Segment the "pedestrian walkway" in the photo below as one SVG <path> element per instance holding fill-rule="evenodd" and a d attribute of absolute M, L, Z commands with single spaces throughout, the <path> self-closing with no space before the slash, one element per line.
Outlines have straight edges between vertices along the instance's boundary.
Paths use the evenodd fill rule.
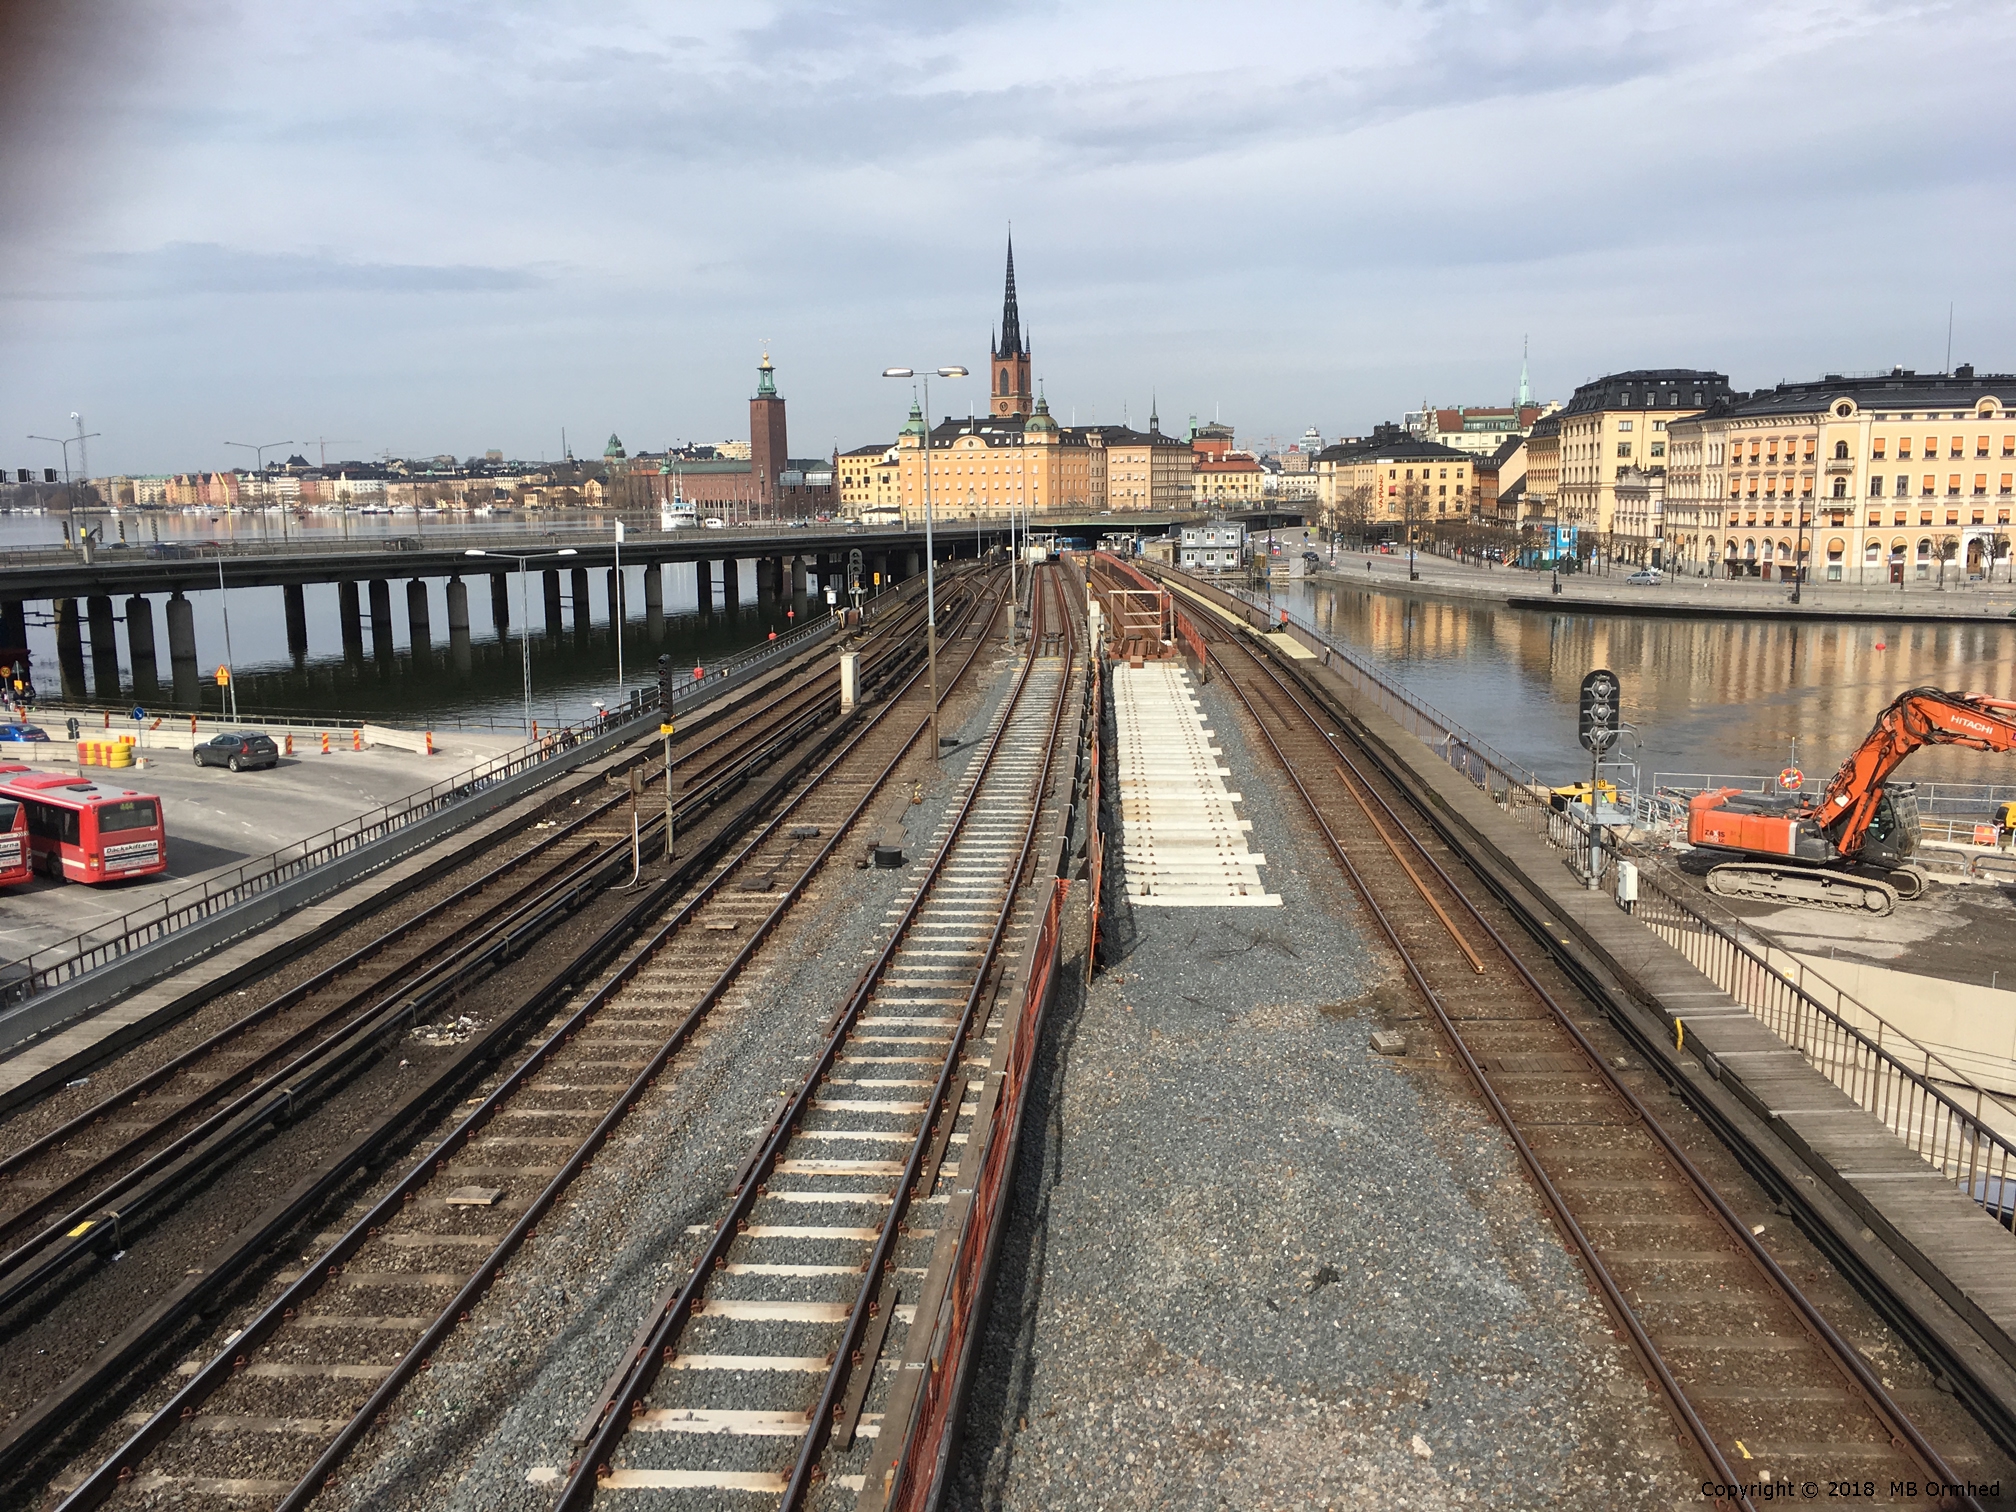
<path fill-rule="evenodd" d="M 1278 907 L 1282 898 L 1266 890 L 1259 873 L 1266 856 L 1248 851 L 1245 837 L 1252 824 L 1236 815 L 1241 794 L 1227 790 L 1223 779 L 1229 775 L 1180 662 L 1157 660 L 1138 668 L 1116 663 L 1112 671 L 1125 881 L 1129 901 L 1138 907 Z"/>

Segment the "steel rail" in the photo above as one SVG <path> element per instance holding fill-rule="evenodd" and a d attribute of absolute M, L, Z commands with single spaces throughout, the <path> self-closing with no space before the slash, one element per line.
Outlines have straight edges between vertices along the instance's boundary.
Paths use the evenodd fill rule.
<path fill-rule="evenodd" d="M 506 900 L 502 918 L 494 913 L 471 922 L 483 930 L 475 941 L 388 993 L 385 981 L 374 983 L 254 1063 L 261 1067 L 298 1045 L 326 1022 L 374 994 L 381 1000 L 93 1194 L 86 1202 L 0 1258 L 0 1313 L 81 1256 L 116 1243 L 121 1229 L 195 1172 L 215 1165 L 264 1125 L 294 1115 L 303 1096 L 339 1075 L 391 1031 L 413 1021 L 416 1015 L 475 971 L 515 955 L 528 936 L 542 931 L 578 905 L 579 899 L 550 873 Z M 808 684 L 809 699 L 796 690 L 760 708 L 758 714 L 790 705 L 782 722 L 743 737 L 736 764 L 709 774 L 703 788 L 676 811 L 683 826 L 737 786 L 781 747 L 802 738 L 806 724 L 818 722 L 832 693 L 823 676 Z M 152 1137 L 159 1123 L 58 1190 L 73 1191 L 131 1147 Z M 64 1234 L 72 1241 L 10 1283 L 4 1279 L 27 1266 L 34 1255 Z M 610 796 L 568 828 L 592 822 L 623 801 Z M 596 854 L 588 851 L 571 862 L 577 876 L 593 868 Z M 107 1205 L 145 1182 L 144 1194 L 111 1211 Z M 678 758 L 685 761 L 712 748 L 711 740 Z M 736 721 L 728 733 L 741 732 L 756 715 Z M 239 1085 L 254 1072 L 249 1067 L 225 1085 Z M 907 604 L 889 627 L 893 632 L 909 614 Z M 521 904 L 525 892 L 543 887 L 543 895 Z"/>
<path fill-rule="evenodd" d="M 1326 726 L 1271 666 L 1243 644 L 1239 649 L 1275 683 L 1346 770 L 1354 776 L 1527 987 L 1547 1008 L 1603 1082 L 1651 1137 L 1717 1223 L 1797 1317 L 1852 1390 L 1870 1408 L 1895 1445 L 1913 1459 L 1927 1478 L 1947 1487 L 1963 1483 L 1890 1396 L 1859 1354 L 1839 1335 L 1634 1092 L 1626 1086 L 1551 992 L 1540 982 L 1462 888 L 1392 808 Z M 1220 663 L 1338 858 L 1393 945 L 1465 1067 L 1516 1148 L 1529 1173 L 1584 1260 L 1603 1295 L 1713 1473 L 1726 1484 L 1739 1481 L 1623 1294 L 1517 1126 L 1516 1120 L 1330 828 L 1320 809 L 1221 658 Z M 1979 1505 L 1964 1491 L 1951 1500 L 1963 1508 Z M 1214 626 L 1213 644 L 1237 643 Z M 1405 863 L 1392 839 L 1381 829 L 1381 839 Z"/>
<path fill-rule="evenodd" d="M 346 957 L 275 997 L 149 1073 L 127 1085 L 0 1161 L 0 1182 L 9 1178 L 31 1159 L 50 1152 L 127 1105 L 143 1101 L 173 1077 L 369 961 L 405 937 L 488 890 L 497 879 L 558 844 L 600 814 L 585 815 L 505 861 L 442 900 L 366 943 Z M 452 947 L 488 922 L 480 913 L 456 926 L 450 933 L 396 964 L 393 970 L 354 991 L 276 1043 L 265 1048 L 124 1140 L 121 1144 L 0 1221 L 0 1238 L 8 1237 L 120 1161 L 134 1155 L 172 1123 L 239 1086 L 314 1038 L 370 997 L 422 968 L 441 951 Z M 507 910 L 551 875 L 534 878 L 499 904 Z M 577 850 L 568 861 L 578 861 L 583 853 Z"/>
<path fill-rule="evenodd" d="M 431 1363 L 432 1356 L 477 1306 L 513 1255 L 535 1234 L 539 1220 L 562 1197 L 725 994 L 931 725 L 923 718 L 873 778 L 846 817 L 834 824 L 831 835 L 673 1031 L 453 1298 L 432 1321 L 272 1512 L 299 1512 L 333 1482 L 334 1475 L 407 1383 Z M 639 972 L 674 933 L 688 925 L 701 907 L 726 887 L 743 863 L 775 836 L 839 765 L 853 755 L 925 676 L 919 667 L 797 793 L 671 917 L 563 1025 L 415 1168 L 419 1172 L 452 1154 L 457 1144 L 471 1139 L 505 1101 Z M 941 691 L 940 705 L 951 699 L 985 642 L 985 629 Z M 388 1196 L 361 1224 L 383 1223 L 404 1199 Z M 189 1407 L 186 1390 L 157 1414 Z M 1000 610 L 998 597 L 988 617 L 990 623 Z"/>
<path fill-rule="evenodd" d="M 250 1352 L 268 1339 L 292 1312 L 322 1288 L 389 1217 L 402 1207 L 409 1194 L 428 1182 L 450 1156 L 478 1131 L 508 1096 L 538 1070 L 562 1042 L 581 1027 L 591 1010 L 584 1008 L 543 1039 L 489 1098 L 415 1162 L 375 1206 L 346 1231 L 255 1317 L 193 1376 L 108 1459 L 60 1503 L 61 1508 L 89 1508 L 103 1504 L 145 1455 L 176 1429 L 249 1358 Z M 732 841 L 734 826 L 727 833 L 701 848 L 673 878 L 653 890 L 653 895 L 665 895 L 703 875 Z M 591 1135 L 595 1150 L 585 1143 L 577 1152 L 577 1176 L 602 1143 Z M 511 1234 L 520 1246 L 537 1233 L 535 1224 L 517 1224 Z M 654 950 L 678 926 L 674 921 L 656 930 L 649 950 Z M 721 875 L 727 876 L 761 841 L 746 844 Z M 402 1360 L 418 1369 L 427 1356 L 416 1346 Z M 642 917 L 654 906 L 649 898 L 624 915 Z M 463 1321 L 467 1309 L 459 1295 L 452 1327 Z M 500 1256 L 490 1268 L 492 1281 L 508 1256 Z M 895 697 L 875 717 L 876 723 L 895 706 Z M 629 971 L 644 963 L 641 951 L 629 966 Z M 311 1496 L 318 1490 L 303 1480 L 299 1484 Z M 359 1428 L 371 1425 L 370 1419 L 359 1414 Z M 680 1026 L 679 1039 L 689 1033 L 689 1026 Z M 435 1317 L 436 1326 L 449 1314 Z M 615 929 L 625 928 L 625 921 L 618 921 Z M 355 1152 L 346 1161 L 355 1166 Z M 980 644 L 977 640 L 973 655 L 978 655 Z M 945 696 L 952 697 L 952 687 L 947 687 Z M 839 757 L 820 773 L 825 774 Z"/>
<path fill-rule="evenodd" d="M 556 1504 L 560 1512 L 576 1512 L 590 1504 L 615 1448 L 628 1429 L 630 1415 L 622 1404 L 640 1404 L 661 1371 L 670 1340 L 682 1330 L 760 1193 L 759 1188 L 832 1065 L 950 855 L 1025 692 L 1036 658 L 1028 655 L 1000 720 L 978 761 L 975 777 L 887 944 L 860 977 L 835 1020 L 822 1054 L 772 1123 L 743 1172 L 728 1209 L 689 1276 L 640 1331 L 631 1358 L 612 1391 L 604 1392 Z M 864 1275 L 864 1284 L 852 1310 L 781 1502 L 782 1512 L 797 1507 L 832 1425 L 832 1405 L 866 1321 L 866 1310 L 884 1269 L 968 1031 L 975 1002 L 998 950 L 1006 922 L 998 922 L 952 1040 Z M 1041 812 L 1041 797 L 1054 756 L 1054 735 L 1070 680 L 1062 678 L 1043 770 L 1032 809 L 1031 834 Z M 1015 889 L 1009 886 L 1000 920 L 1012 915 Z M 1025 838 L 1022 862 L 1025 867 L 1029 846 Z"/>

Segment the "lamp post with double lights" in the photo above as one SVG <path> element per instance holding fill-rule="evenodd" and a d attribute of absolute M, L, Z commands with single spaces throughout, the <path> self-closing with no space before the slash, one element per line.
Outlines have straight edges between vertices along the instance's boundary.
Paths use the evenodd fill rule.
<path fill-rule="evenodd" d="M 525 555 L 468 547 L 463 554 L 469 557 L 492 557 L 516 562 L 521 580 L 521 623 L 520 632 L 523 679 L 524 723 L 527 741 L 531 741 L 533 726 L 530 704 L 529 604 L 527 591 L 528 563 L 576 556 L 575 548 L 563 548 L 554 553 Z"/>
<path fill-rule="evenodd" d="M 100 433 L 85 433 L 80 415 L 73 411 L 69 417 L 76 425 L 76 434 L 69 437 L 51 437 L 32 433 L 27 439 L 38 439 L 57 444 L 63 449 L 65 489 L 69 521 L 71 543 L 88 564 L 89 556 L 79 522 L 76 488 L 67 447 L 73 442 L 79 446 L 79 472 L 88 483 L 88 465 L 85 441 L 98 437 Z"/>
<path fill-rule="evenodd" d="M 962 378 L 970 374 L 964 366 L 945 366 L 933 369 L 919 370 L 906 367 L 893 367 L 882 370 L 884 378 L 917 378 L 922 380 L 924 413 L 923 456 L 923 496 L 925 513 L 927 596 L 927 660 L 929 672 L 931 755 L 934 766 L 939 762 L 938 686 L 936 670 L 935 583 L 935 558 L 931 488 L 931 434 L 929 390 L 929 377 Z"/>

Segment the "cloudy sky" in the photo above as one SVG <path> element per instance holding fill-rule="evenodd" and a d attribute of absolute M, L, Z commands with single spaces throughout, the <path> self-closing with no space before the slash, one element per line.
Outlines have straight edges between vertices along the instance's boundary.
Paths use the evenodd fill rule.
<path fill-rule="evenodd" d="M 1024 317 L 1054 410 L 1083 421 L 1223 415 L 1246 443 L 1361 430 L 1418 403 L 1502 403 L 1516 386 L 1523 337 L 1543 397 L 1619 367 L 1712 366 L 1746 387 L 1829 371 L 1944 366 L 1950 301 L 1956 361 L 2016 368 L 2012 295 L 2016 31 L 2007 2 L 1774 4 L 1767 0 L 1270 4 L 568 3 L 112 3 L 0 5 L 0 466 L 54 464 L 57 449 L 20 438 L 86 417 L 99 473 L 232 465 L 227 441 L 330 438 L 329 454 L 553 454 L 619 433 L 632 449 L 743 435 L 755 361 L 772 350 L 801 456 L 888 438 L 909 398 L 884 365 L 984 364 L 1012 218 Z M 941 413 L 985 402 L 979 383 L 933 389 Z"/>

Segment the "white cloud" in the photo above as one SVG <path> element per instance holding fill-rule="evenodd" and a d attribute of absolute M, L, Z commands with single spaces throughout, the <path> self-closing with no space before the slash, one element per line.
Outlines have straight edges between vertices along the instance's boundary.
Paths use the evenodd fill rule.
<path fill-rule="evenodd" d="M 5 232 L 5 288 L 114 295 L 120 314 L 18 299 L 8 307 L 0 356 L 36 381 L 8 386 L 0 424 L 88 407 L 117 466 L 193 465 L 188 438 L 257 422 L 379 434 L 378 446 L 535 451 L 562 421 L 643 444 L 737 433 L 758 345 L 774 342 L 800 448 L 861 444 L 892 428 L 899 402 L 870 376 L 889 361 L 974 361 L 997 313 L 1002 223 L 1015 219 L 1025 315 L 1053 401 L 1111 417 L 1159 392 L 1165 418 L 1219 406 L 1249 435 L 1363 428 L 1427 397 L 1452 404 L 1504 398 L 1530 331 L 1536 382 L 1554 395 L 1609 367 L 1703 364 L 1748 385 L 1830 369 L 1941 362 L 1945 299 L 1959 300 L 1960 359 L 2008 369 L 2016 320 L 1979 269 L 2013 229 L 2007 155 L 1967 145 L 2002 140 L 2016 115 L 2004 86 L 2016 46 L 1992 9 L 1959 5 L 1681 4 L 1026 5 L 979 10 L 863 5 L 436 4 L 417 10 L 359 3 L 192 11 L 152 74 L 120 93 L 103 148 L 105 194 L 75 215 Z M 154 377 L 171 365 L 201 377 L 165 391 Z"/>

